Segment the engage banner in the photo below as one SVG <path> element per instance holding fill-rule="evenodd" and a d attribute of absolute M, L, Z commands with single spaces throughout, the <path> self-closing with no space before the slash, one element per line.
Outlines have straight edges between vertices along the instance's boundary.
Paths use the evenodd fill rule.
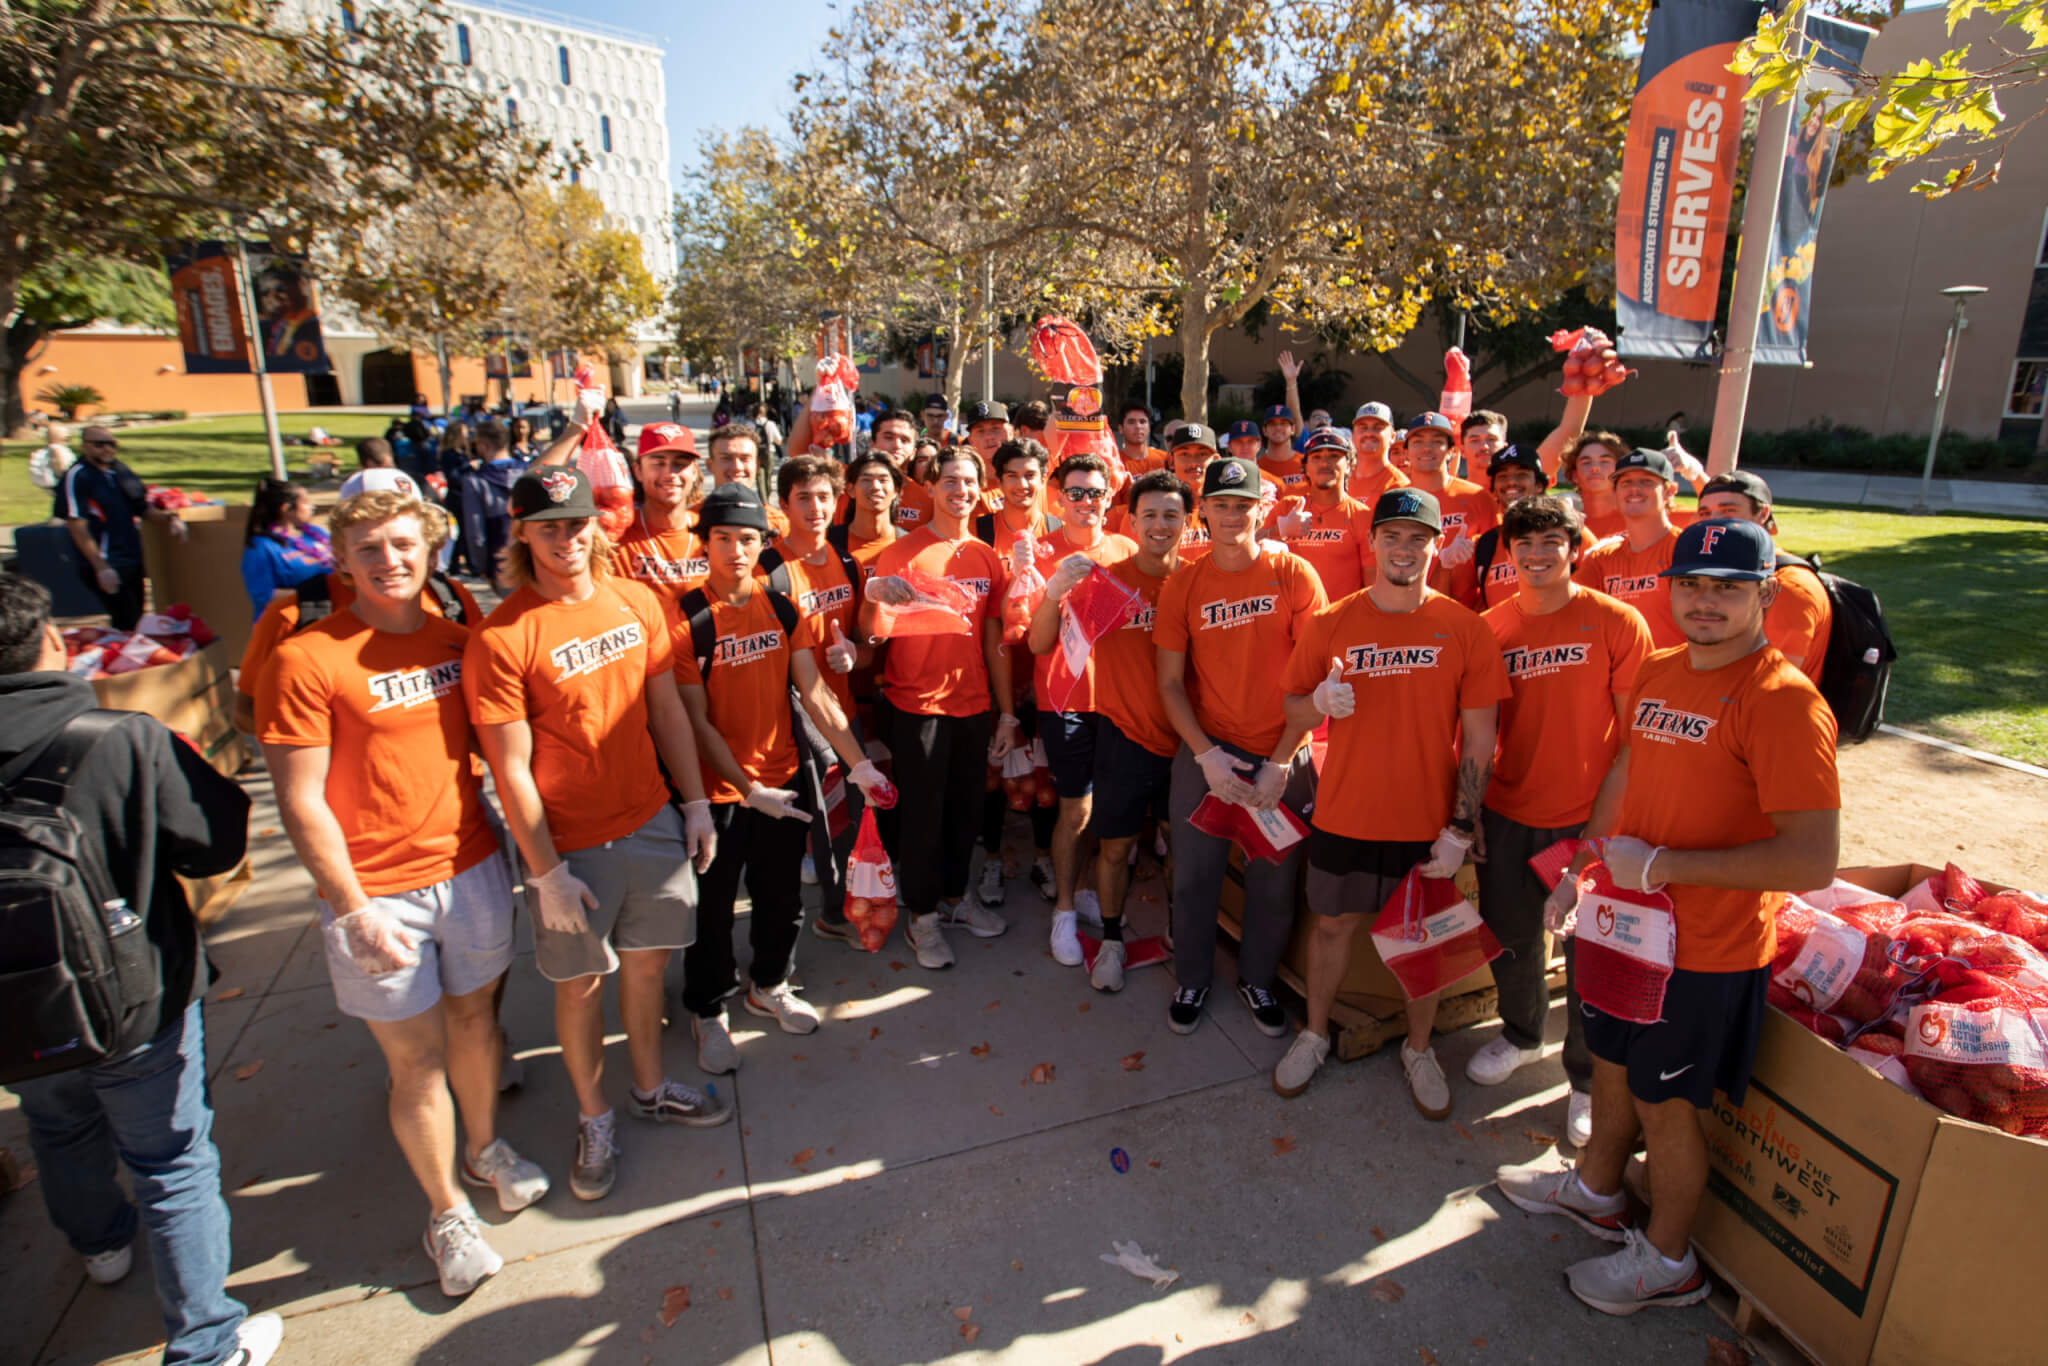
<path fill-rule="evenodd" d="M 165 243 L 165 259 L 176 312 L 185 370 L 189 374 L 251 374 L 243 306 L 232 245 L 216 241 Z"/>
<path fill-rule="evenodd" d="M 1794 122 L 1773 221 L 1765 304 L 1758 321 L 1753 364 L 1800 365 L 1805 363 L 1812 281 L 1823 200 L 1834 167 L 1840 133 L 1823 122 L 1828 106 L 1849 92 L 1848 74 L 1859 68 L 1873 29 L 1809 12 L 1805 18 L 1805 36 L 1812 49 L 1814 67 L 1795 95 Z M 1822 99 L 1808 104 L 1817 91 Z"/>
<path fill-rule="evenodd" d="M 1616 223 L 1617 346 L 1622 355 L 1697 360 L 1711 354 L 1736 163 L 1741 138 L 1743 82 L 1727 69 L 1738 45 L 1752 34 L 1764 6 L 1755 0 L 1658 0 L 1651 11 L 1627 135 Z"/>

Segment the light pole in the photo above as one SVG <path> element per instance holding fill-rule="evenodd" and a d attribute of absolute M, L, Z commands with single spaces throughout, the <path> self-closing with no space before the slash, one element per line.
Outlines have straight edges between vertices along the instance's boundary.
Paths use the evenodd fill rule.
<path fill-rule="evenodd" d="M 1915 514 L 1926 514 L 1932 511 L 1927 501 L 1939 443 L 1944 425 L 1946 406 L 1955 357 L 1961 332 L 1967 327 L 1965 312 L 1969 298 L 1987 292 L 1987 288 L 1980 286 L 1953 286 L 1940 292 L 1953 301 L 1953 311 L 1938 372 L 1933 426 L 1927 451 L 1919 497 L 1912 510 Z"/>

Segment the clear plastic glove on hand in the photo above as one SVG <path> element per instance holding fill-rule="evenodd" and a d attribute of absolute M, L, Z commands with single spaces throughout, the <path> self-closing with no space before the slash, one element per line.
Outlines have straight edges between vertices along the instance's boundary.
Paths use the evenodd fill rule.
<path fill-rule="evenodd" d="M 798 794 L 790 790 L 756 786 L 745 796 L 745 806 L 776 819 L 796 819 L 808 824 L 812 816 L 798 806 Z"/>
<path fill-rule="evenodd" d="M 685 847 L 695 869 L 700 874 L 707 871 L 716 854 L 716 830 L 707 798 L 684 802 L 682 809 Z"/>
<path fill-rule="evenodd" d="M 538 903 L 536 917 L 544 928 L 556 933 L 581 934 L 588 931 L 587 910 L 598 909 L 599 902 L 587 885 L 573 875 L 566 861 L 562 859 L 546 874 L 529 878 L 528 884 L 535 891 Z"/>
<path fill-rule="evenodd" d="M 380 976 L 417 963 L 418 957 L 411 934 L 387 913 L 366 905 L 332 922 L 343 931 L 348 956 L 358 969 L 370 976 Z"/>
<path fill-rule="evenodd" d="M 1564 935 L 1571 933 L 1581 892 L 1578 879 L 1568 872 L 1545 898 L 1543 913 L 1544 927 L 1551 934 Z"/>
<path fill-rule="evenodd" d="M 1461 525 L 1452 537 L 1441 549 L 1438 556 L 1439 562 L 1447 568 L 1457 568 L 1469 563 L 1475 558 L 1476 549 L 1466 535 L 1465 528 Z"/>
<path fill-rule="evenodd" d="M 1663 884 L 1649 882 L 1655 859 L 1662 849 L 1638 838 L 1612 835 L 1597 842 L 1597 851 L 1615 885 L 1620 888 L 1646 892 L 1655 890 Z"/>
<path fill-rule="evenodd" d="M 1420 866 L 1423 877 L 1444 879 L 1452 877 L 1464 863 L 1473 843 L 1473 837 L 1446 826 L 1432 844 L 1429 859 Z"/>
<path fill-rule="evenodd" d="M 824 658 L 827 666 L 833 673 L 842 675 L 852 672 L 857 659 L 857 647 L 845 635 L 838 622 L 831 623 L 831 642 L 825 647 Z"/>
<path fill-rule="evenodd" d="M 1253 768 L 1251 762 L 1236 758 L 1221 746 L 1214 746 L 1203 753 L 1195 756 L 1195 760 L 1203 773 L 1210 791 L 1221 800 L 1248 806 L 1254 805 L 1255 798 L 1251 785 L 1238 775 Z"/>
<path fill-rule="evenodd" d="M 1354 713 L 1356 702 L 1354 686 L 1342 681 L 1344 665 L 1341 659 L 1332 657 L 1328 675 L 1313 691 L 1312 700 L 1318 711 L 1330 718 L 1347 718 Z"/>

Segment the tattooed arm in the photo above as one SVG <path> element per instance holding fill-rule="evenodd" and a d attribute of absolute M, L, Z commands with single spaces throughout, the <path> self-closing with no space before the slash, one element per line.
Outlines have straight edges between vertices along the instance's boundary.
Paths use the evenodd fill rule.
<path fill-rule="evenodd" d="M 1461 710 L 1461 739 L 1454 818 L 1473 821 L 1474 844 L 1473 857 L 1481 861 L 1485 855 L 1483 829 L 1480 823 L 1481 805 L 1490 782 L 1497 732 L 1498 705 L 1492 704 L 1485 707 Z"/>

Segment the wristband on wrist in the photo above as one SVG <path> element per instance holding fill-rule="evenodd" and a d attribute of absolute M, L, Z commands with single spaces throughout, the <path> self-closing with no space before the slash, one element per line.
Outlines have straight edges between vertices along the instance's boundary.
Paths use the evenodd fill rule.
<path fill-rule="evenodd" d="M 998 718 L 998 725 L 1020 726 L 1021 723 L 1018 717 L 1013 714 L 1007 713 L 1001 713 Z"/>
<path fill-rule="evenodd" d="M 1667 846 L 1656 846 L 1646 860 L 1641 876 L 1642 890 L 1649 891 L 1655 884 L 1651 874 L 1656 858 L 1666 851 Z"/>

